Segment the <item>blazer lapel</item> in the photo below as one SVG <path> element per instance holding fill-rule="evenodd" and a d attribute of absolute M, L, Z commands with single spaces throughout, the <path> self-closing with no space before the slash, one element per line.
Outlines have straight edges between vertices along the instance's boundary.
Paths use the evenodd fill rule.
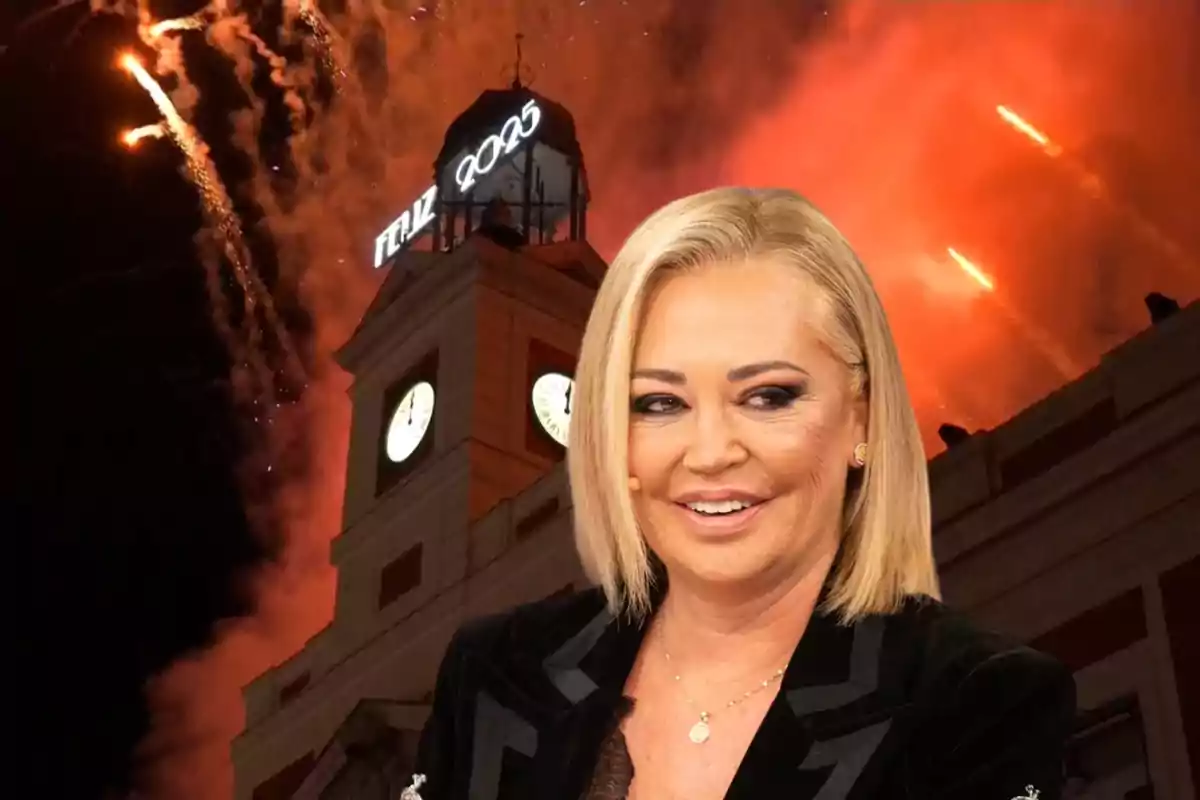
<path fill-rule="evenodd" d="M 455 729 L 459 731 L 457 764 L 471 764 L 469 773 L 456 776 L 452 796 L 474 800 L 506 800 L 518 797 L 539 800 L 575 800 L 585 790 L 602 742 L 616 723 L 625 683 L 633 667 L 649 621 L 638 624 L 615 618 L 605 609 L 602 595 L 594 590 L 544 631 L 535 620 L 520 623 L 504 642 L 465 657 Z M 872 797 L 880 764 L 887 761 L 898 737 L 889 736 L 908 700 L 904 682 L 912 644 L 904 614 L 868 617 L 852 626 L 841 625 L 833 615 L 815 612 L 794 653 L 781 685 L 726 794 L 727 800 L 836 800 Z"/>
<path fill-rule="evenodd" d="M 625 681 L 631 671 L 645 628 L 616 619 L 606 610 L 601 599 L 579 604 L 571 622 L 554 630 L 521 632 L 519 645 L 503 647 L 500 659 L 487 654 L 469 654 L 464 667 L 462 718 L 456 724 L 460 734 L 460 763 L 470 763 L 470 771 L 454 794 L 472 800 L 505 800 L 516 797 L 555 800 L 578 797 L 586 785 L 599 747 L 615 721 Z"/>
<path fill-rule="evenodd" d="M 582 794 L 591 776 L 597 754 L 604 740 L 617 724 L 625 683 L 632 669 L 645 632 L 645 625 L 614 618 L 607 610 L 601 612 L 577 634 L 546 658 L 542 664 L 551 682 L 571 705 L 547 729 L 548 743 L 538 767 L 541 782 L 536 797 L 540 800 L 560 800 L 577 798 Z"/>
<path fill-rule="evenodd" d="M 459 731 L 460 763 L 470 764 L 469 770 L 456 777 L 456 781 L 466 783 L 454 792 L 454 796 L 478 800 L 497 800 L 508 795 L 511 788 L 533 785 L 534 760 L 541 749 L 545 730 L 553 716 L 553 709 L 479 654 L 467 653 L 462 668 L 462 685 L 466 702 L 460 706 L 456 727 Z"/>
<path fill-rule="evenodd" d="M 871 616 L 850 627 L 840 625 L 832 615 L 815 613 L 793 656 L 780 689 L 746 755 L 727 794 L 727 800 L 757 800 L 782 796 L 798 800 L 833 800 L 847 797 L 853 789 L 861 797 L 869 784 L 867 769 L 873 758 L 879 757 L 894 714 L 904 705 L 903 693 L 884 667 L 889 617 Z"/>

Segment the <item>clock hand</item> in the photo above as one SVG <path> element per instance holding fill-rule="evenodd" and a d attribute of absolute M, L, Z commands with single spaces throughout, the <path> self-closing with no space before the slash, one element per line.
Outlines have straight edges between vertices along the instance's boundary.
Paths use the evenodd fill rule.
<path fill-rule="evenodd" d="M 571 402 L 572 398 L 573 382 L 568 384 L 565 395 L 565 405 L 564 409 L 565 413 L 569 415 L 571 412 Z"/>

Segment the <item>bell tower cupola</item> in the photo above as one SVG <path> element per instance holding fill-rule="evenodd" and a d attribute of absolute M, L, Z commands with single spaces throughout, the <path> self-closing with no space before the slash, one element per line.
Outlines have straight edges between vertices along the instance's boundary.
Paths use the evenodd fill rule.
<path fill-rule="evenodd" d="M 449 125 L 434 165 L 434 183 L 375 240 L 375 267 L 388 266 L 398 253 L 427 238 L 431 251 L 449 253 L 462 245 L 474 233 L 481 232 L 508 248 L 585 239 L 588 198 L 587 175 L 573 117 L 565 107 L 528 89 L 520 80 L 519 38 L 517 76 L 507 89 L 487 89 Z"/>

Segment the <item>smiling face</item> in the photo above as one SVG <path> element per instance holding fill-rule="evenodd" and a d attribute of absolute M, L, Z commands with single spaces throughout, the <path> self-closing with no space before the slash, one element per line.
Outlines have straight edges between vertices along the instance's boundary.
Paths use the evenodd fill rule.
<path fill-rule="evenodd" d="M 692 580 L 730 585 L 782 580 L 837 549 L 846 481 L 856 443 L 865 441 L 866 403 L 853 392 L 851 370 L 826 346 L 823 331 L 829 322 L 822 296 L 797 268 L 755 259 L 745 264 L 717 265 L 666 277 L 648 297 L 634 355 L 629 442 L 629 473 L 641 482 L 633 502 L 647 543 L 666 565 L 672 580 Z"/>

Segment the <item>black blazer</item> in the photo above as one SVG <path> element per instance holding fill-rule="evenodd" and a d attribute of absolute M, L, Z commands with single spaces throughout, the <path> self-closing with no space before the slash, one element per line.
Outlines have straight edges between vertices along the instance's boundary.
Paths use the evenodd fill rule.
<path fill-rule="evenodd" d="M 869 617 L 849 628 L 823 613 L 814 615 L 793 656 L 779 689 L 728 790 L 726 800 L 849 800 L 889 798 L 920 800 L 1059 800 L 1063 746 L 1073 721 L 1075 698 L 1072 676 L 1050 657 L 978 629 L 938 601 L 915 598 L 898 614 Z M 440 669 L 431 715 L 421 738 L 415 772 L 427 776 L 419 794 L 426 800 L 577 800 L 586 789 L 603 739 L 611 732 L 645 628 L 612 618 L 598 589 L 556 596 L 465 625 L 452 639 Z"/>

